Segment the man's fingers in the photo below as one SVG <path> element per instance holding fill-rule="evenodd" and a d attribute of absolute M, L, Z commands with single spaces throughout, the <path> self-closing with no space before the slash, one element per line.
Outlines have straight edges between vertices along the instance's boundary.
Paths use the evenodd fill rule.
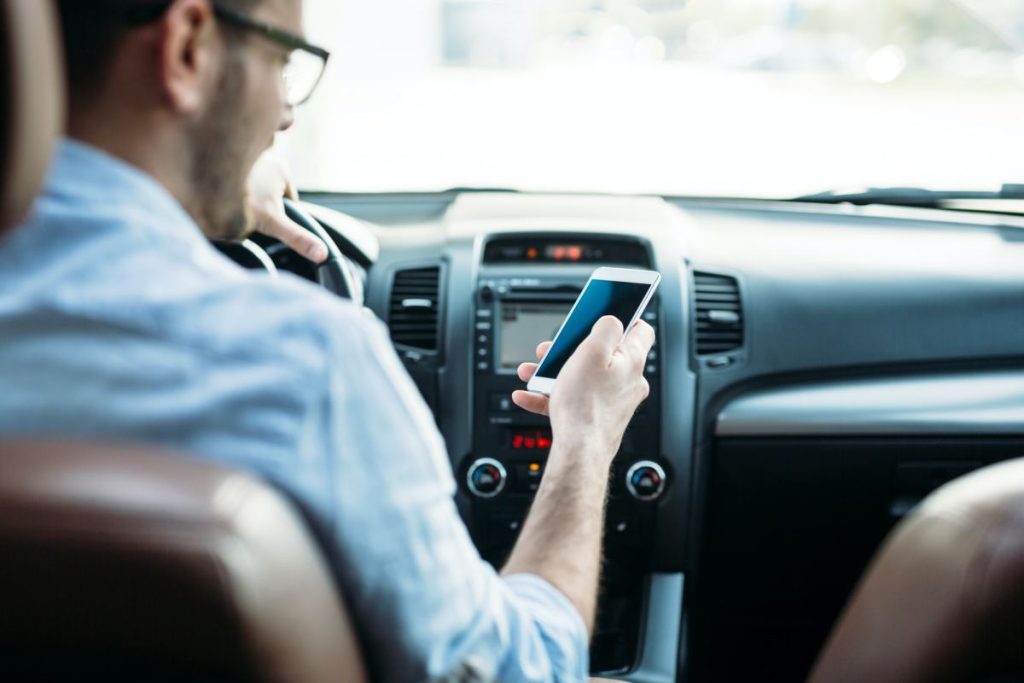
<path fill-rule="evenodd" d="M 327 248 L 320 239 L 297 224 L 283 216 L 277 216 L 266 211 L 259 211 L 257 216 L 256 229 L 263 234 L 279 240 L 304 257 L 315 263 L 321 263 L 327 259 L 328 255 Z"/>
<path fill-rule="evenodd" d="M 518 390 L 512 393 L 512 399 L 515 404 L 521 408 L 530 412 L 541 415 L 548 415 L 549 398 L 545 396 L 527 391 Z"/>
<path fill-rule="evenodd" d="M 656 335 L 652 326 L 642 320 L 638 320 L 627 336 L 623 345 L 624 349 L 634 360 L 639 359 L 645 361 L 656 339 Z"/>
<path fill-rule="evenodd" d="M 538 367 L 538 363 L 531 363 L 523 363 L 518 366 L 517 373 L 520 380 L 527 383 L 534 375 Z"/>
<path fill-rule="evenodd" d="M 597 344 L 604 350 L 610 354 L 619 343 L 623 335 L 623 325 L 616 317 L 608 315 L 603 317 L 597 321 L 594 326 L 587 342 Z"/>
<path fill-rule="evenodd" d="M 546 341 L 539 344 L 536 349 L 535 353 L 538 361 L 543 359 L 543 358 L 551 347 L 553 342 L 549 341 Z"/>

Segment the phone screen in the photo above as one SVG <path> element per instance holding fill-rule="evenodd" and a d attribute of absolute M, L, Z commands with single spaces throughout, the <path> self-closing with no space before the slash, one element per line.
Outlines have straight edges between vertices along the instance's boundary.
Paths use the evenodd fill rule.
<path fill-rule="evenodd" d="M 552 347 L 538 369 L 536 374 L 541 377 L 555 379 L 569 358 L 583 340 L 587 337 L 598 320 L 607 315 L 616 316 L 622 323 L 624 328 L 629 325 L 650 288 L 651 284 L 612 281 L 608 280 L 591 280 L 577 302 L 570 316 L 565 322 Z"/>

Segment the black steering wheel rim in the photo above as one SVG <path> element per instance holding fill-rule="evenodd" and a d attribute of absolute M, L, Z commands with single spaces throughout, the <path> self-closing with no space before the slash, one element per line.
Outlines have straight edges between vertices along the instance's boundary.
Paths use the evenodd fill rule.
<path fill-rule="evenodd" d="M 315 270 L 317 281 L 322 287 L 340 297 L 352 300 L 358 290 L 355 284 L 354 279 L 339 248 L 323 226 L 296 202 L 286 198 L 284 202 L 285 212 L 289 219 L 315 236 L 324 243 L 328 251 L 328 259 L 317 266 Z"/>

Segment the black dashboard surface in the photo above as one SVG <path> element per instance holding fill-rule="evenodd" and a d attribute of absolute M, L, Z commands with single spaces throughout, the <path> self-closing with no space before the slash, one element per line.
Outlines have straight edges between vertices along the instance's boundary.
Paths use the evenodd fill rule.
<path fill-rule="evenodd" d="M 794 208 L 766 205 L 730 207 L 712 203 L 681 203 L 693 223 L 690 259 L 701 268 L 735 273 L 741 281 L 750 347 L 745 365 L 702 377 L 703 397 L 758 377 L 791 373 L 811 374 L 860 373 L 946 365 L 1012 363 L 1024 355 L 1024 227 L 1005 221 L 936 212 L 890 209 Z"/>
<path fill-rule="evenodd" d="M 583 226 L 595 226 L 599 232 L 636 234 L 661 202 L 669 214 L 646 226 L 656 240 L 673 246 L 659 257 L 659 265 L 678 257 L 690 268 L 733 275 L 740 281 L 748 343 L 742 363 L 701 376 L 701 399 L 767 376 L 856 374 L 921 367 L 1012 363 L 1024 357 L 1024 219 L 924 210 L 877 207 L 825 206 L 763 201 L 531 195 L 467 194 L 357 196 L 316 195 L 312 201 L 363 219 L 375 227 L 383 257 L 369 287 L 379 306 L 387 294 L 384 270 L 403 261 L 446 258 L 457 243 L 473 247 L 473 238 L 519 232 L 526 221 L 535 232 L 553 235 L 574 234 Z M 473 225 L 454 228 L 453 218 L 471 204 Z M 471 282 L 452 282 L 455 293 Z"/>

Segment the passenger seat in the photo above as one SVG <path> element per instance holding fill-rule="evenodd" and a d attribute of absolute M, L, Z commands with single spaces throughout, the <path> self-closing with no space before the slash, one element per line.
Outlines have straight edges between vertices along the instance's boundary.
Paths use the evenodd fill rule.
<path fill-rule="evenodd" d="M 1024 459 L 988 467 L 949 484 L 930 497 L 897 528 L 874 561 L 824 649 L 810 679 L 811 683 L 931 683 L 942 681 L 1024 681 Z"/>

